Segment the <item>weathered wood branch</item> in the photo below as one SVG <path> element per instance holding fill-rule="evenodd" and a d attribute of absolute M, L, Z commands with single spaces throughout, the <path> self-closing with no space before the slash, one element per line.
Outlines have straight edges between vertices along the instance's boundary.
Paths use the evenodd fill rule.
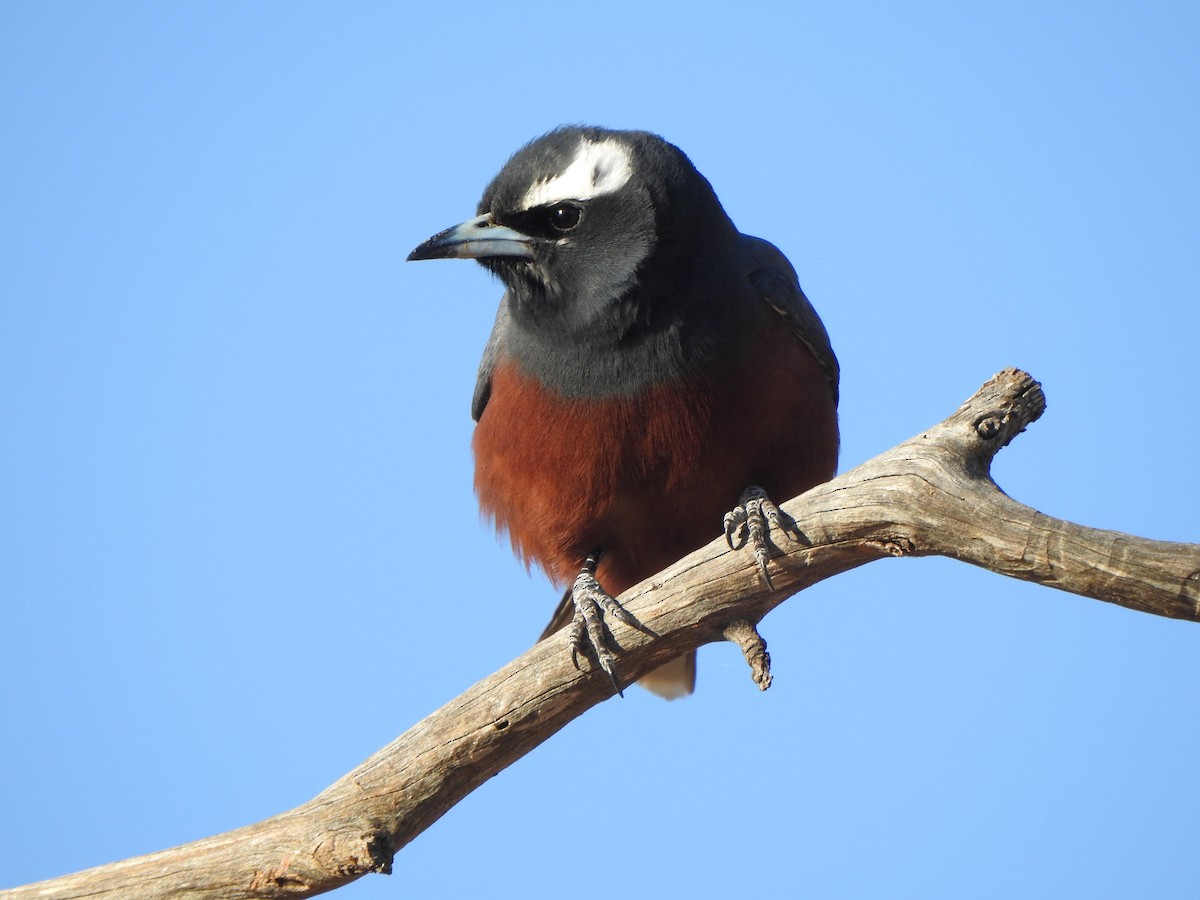
<path fill-rule="evenodd" d="M 946 421 L 786 505 L 802 537 L 792 542 L 775 534 L 778 552 L 772 563 L 775 592 L 765 589 L 749 554 L 732 551 L 719 539 L 624 594 L 621 601 L 657 638 L 617 624 L 621 674 L 631 681 L 684 651 L 712 641 L 730 639 L 741 647 L 761 688 L 770 684 L 769 658 L 754 625 L 791 593 L 885 555 L 944 555 L 1009 575 L 1163 616 L 1200 620 L 1200 545 L 1156 541 L 1081 526 L 1044 515 L 1009 498 L 990 479 L 992 457 L 1045 410 L 1041 386 L 1022 371 L 1006 370 L 991 380 Z M 471 791 L 614 692 L 606 676 L 592 668 L 580 673 L 571 665 L 564 632 L 537 645 L 418 724 L 306 804 L 260 823 L 179 847 L 0 893 L 8 898 L 270 898 L 324 893 L 370 872 L 389 872 L 393 855 Z"/>

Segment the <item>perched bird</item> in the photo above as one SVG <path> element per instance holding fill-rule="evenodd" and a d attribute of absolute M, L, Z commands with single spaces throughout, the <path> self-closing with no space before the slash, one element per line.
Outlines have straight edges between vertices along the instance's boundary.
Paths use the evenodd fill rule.
<path fill-rule="evenodd" d="M 409 259 L 475 258 L 506 286 L 479 369 L 473 401 L 475 486 L 482 509 L 509 535 L 518 557 L 538 564 L 567 594 L 545 634 L 572 623 L 572 655 L 589 644 L 616 686 L 615 658 L 602 626 L 603 613 L 630 621 L 613 597 L 714 538 L 723 521 L 729 544 L 749 542 L 769 584 L 765 529 L 782 523 L 769 497 L 784 500 L 834 476 L 838 449 L 838 364 L 823 324 L 800 288 L 795 272 L 781 252 L 767 241 L 738 233 L 708 182 L 678 148 L 652 133 L 562 126 L 518 150 L 485 190 L 475 218 L 437 234 L 411 252 Z M 694 689 L 694 652 L 642 678 L 643 685 L 670 699 Z"/>

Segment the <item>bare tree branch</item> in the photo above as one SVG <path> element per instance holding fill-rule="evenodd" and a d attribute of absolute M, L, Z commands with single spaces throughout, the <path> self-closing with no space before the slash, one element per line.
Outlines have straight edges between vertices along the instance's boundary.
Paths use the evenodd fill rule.
<path fill-rule="evenodd" d="M 826 578 L 883 556 L 943 555 L 1000 573 L 1159 615 L 1200 620 L 1200 545 L 1163 542 L 1088 528 L 1044 515 L 1007 497 L 988 474 L 994 455 L 1045 410 L 1041 386 L 1025 373 L 1009 369 L 994 377 L 948 419 L 880 456 L 785 505 L 799 532 L 793 541 L 775 533 L 774 593 L 763 585 L 750 554 L 731 551 L 720 538 L 624 594 L 621 601 L 657 638 L 617 624 L 621 675 L 631 681 L 685 651 L 715 640 L 732 640 L 742 648 L 758 686 L 770 684 L 769 655 L 754 625 L 788 596 Z M 331 890 L 370 872 L 388 872 L 395 853 L 466 795 L 614 691 L 606 676 L 593 666 L 581 673 L 571 665 L 564 632 L 542 642 L 416 725 L 308 803 L 254 825 L 171 849 L 0 893 L 8 898 L 264 898 L 304 896 Z"/>

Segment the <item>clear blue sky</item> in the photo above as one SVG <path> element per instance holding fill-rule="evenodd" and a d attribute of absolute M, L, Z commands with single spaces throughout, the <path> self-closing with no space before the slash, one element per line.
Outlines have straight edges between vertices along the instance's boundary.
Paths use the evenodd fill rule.
<path fill-rule="evenodd" d="M 1200 542 L 1200 353 L 1200 9 L 1194 3 L 606 4 L 3 3 L 0 12 L 0 352 L 0 886 L 39 879 L 217 833 L 297 805 L 531 642 L 557 599 L 479 522 L 471 487 L 469 396 L 500 288 L 470 263 L 403 263 L 419 240 L 470 215 L 485 183 L 519 144 L 564 121 L 655 129 L 687 150 L 744 231 L 772 239 L 792 258 L 842 360 L 843 470 L 942 419 L 996 370 L 1016 364 L 1044 382 L 1049 412 L 1000 456 L 995 474 L 1005 491 L 1052 515 L 1158 538 Z M 367 877 L 338 897 L 717 896 L 1194 897 L 1200 629 L 1005 579 L 942 559 L 875 563 L 796 597 L 765 621 L 777 683 L 760 696 L 732 646 L 705 648 L 695 697 L 669 705 L 638 690 L 596 709 L 467 799 L 397 857 L 394 877 Z"/>

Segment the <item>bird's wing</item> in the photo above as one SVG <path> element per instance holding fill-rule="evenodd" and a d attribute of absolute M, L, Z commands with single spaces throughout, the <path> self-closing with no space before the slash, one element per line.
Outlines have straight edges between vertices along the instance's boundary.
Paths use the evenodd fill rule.
<path fill-rule="evenodd" d="M 767 241 L 743 235 L 745 249 L 748 255 L 747 264 L 748 277 L 760 295 L 785 321 L 794 334 L 808 347 L 826 374 L 836 404 L 838 399 L 840 370 L 827 333 L 821 320 L 800 287 L 796 273 L 784 254 Z"/>
<path fill-rule="evenodd" d="M 492 331 L 485 346 L 478 370 L 477 379 L 472 401 L 471 412 L 473 420 L 478 422 L 490 397 L 493 372 L 497 359 L 503 348 L 509 320 L 508 305 L 509 298 L 506 293 L 499 306 Z"/>

